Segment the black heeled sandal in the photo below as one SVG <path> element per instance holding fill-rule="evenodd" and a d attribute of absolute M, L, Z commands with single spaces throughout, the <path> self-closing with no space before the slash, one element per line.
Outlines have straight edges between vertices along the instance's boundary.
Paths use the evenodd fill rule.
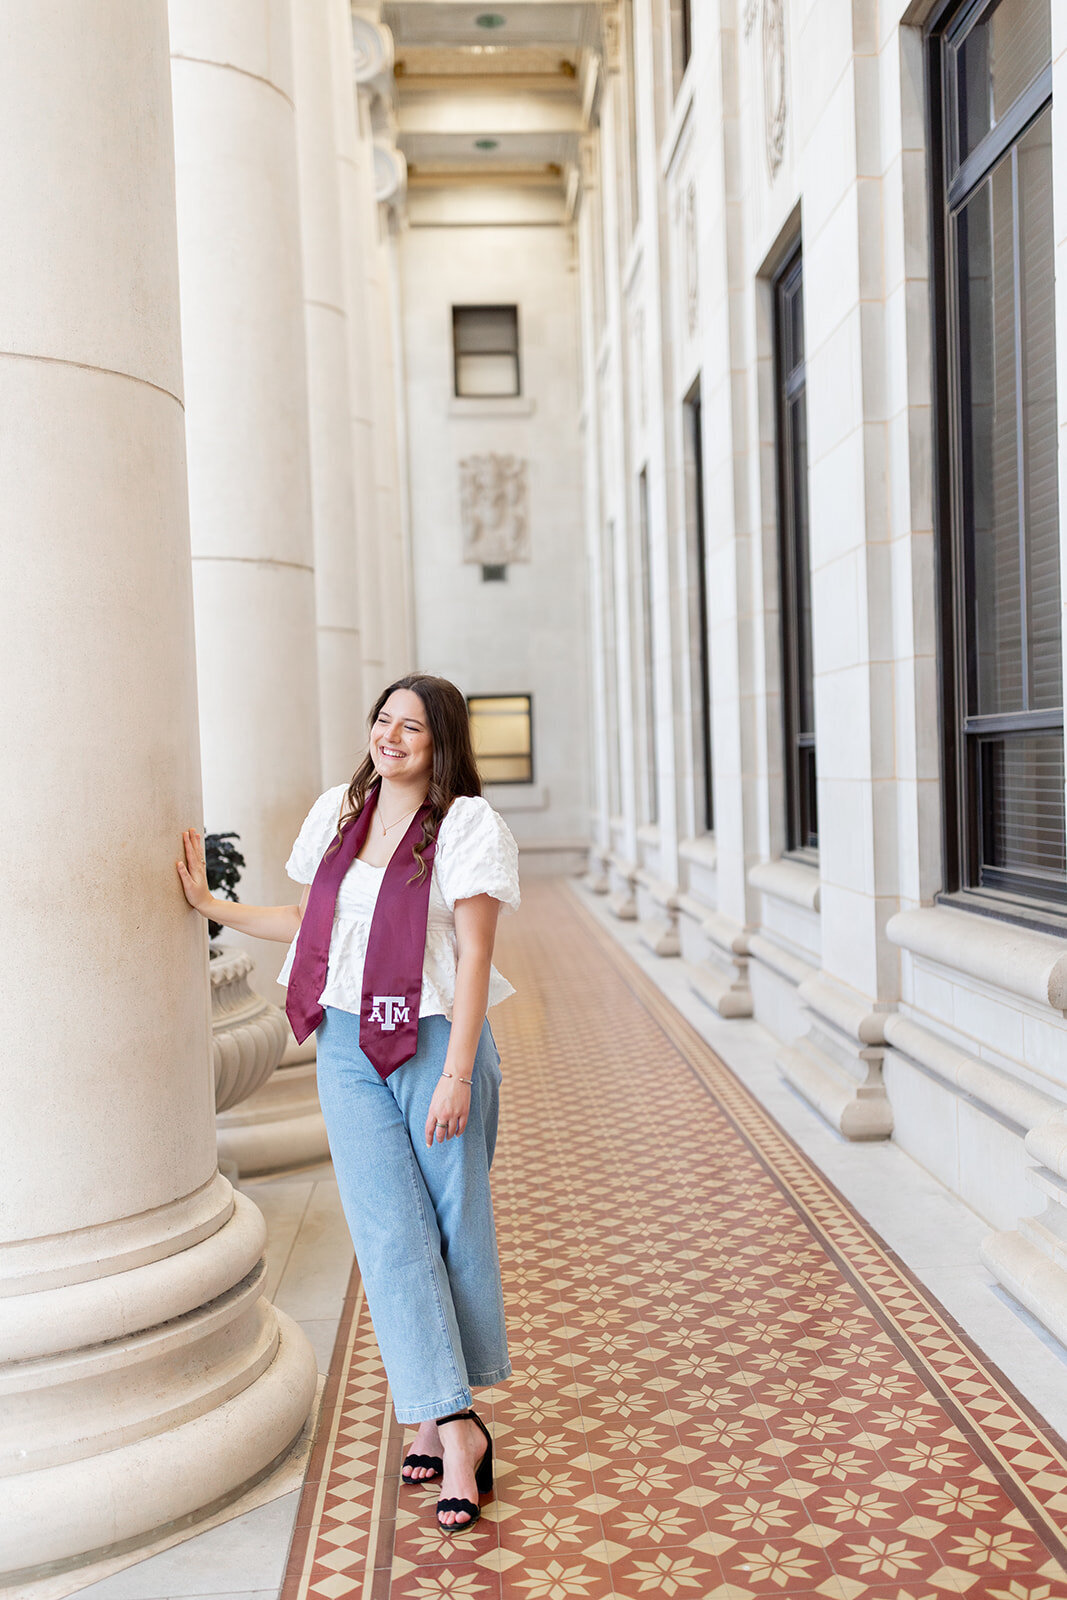
<path fill-rule="evenodd" d="M 436 1508 L 439 1529 L 449 1535 L 474 1527 L 481 1514 L 480 1505 L 463 1498 L 452 1497 L 437 1501 Z M 482 1420 L 472 1408 L 437 1419 L 437 1427 L 449 1422 L 468 1419 L 474 1421 L 486 1439 L 486 1449 L 475 1469 L 476 1487 L 480 1495 L 489 1493 L 493 1487 L 493 1447 L 491 1435 Z M 470 1519 L 463 1523 L 444 1524 L 439 1520 L 442 1512 L 466 1513 Z"/>
<path fill-rule="evenodd" d="M 401 1466 L 401 1481 L 406 1484 L 421 1485 L 438 1481 L 443 1475 L 443 1459 L 438 1456 L 431 1456 L 419 1453 L 410 1453 L 404 1457 Z M 433 1470 L 422 1478 L 406 1477 L 403 1469 L 407 1467 L 429 1468 Z"/>

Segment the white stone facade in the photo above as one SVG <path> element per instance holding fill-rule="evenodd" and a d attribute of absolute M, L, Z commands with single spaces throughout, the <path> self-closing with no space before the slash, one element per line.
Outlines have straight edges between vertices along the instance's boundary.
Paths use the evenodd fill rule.
<path fill-rule="evenodd" d="M 932 375 L 930 188 L 923 34 L 933 8 L 766 0 L 692 6 L 692 55 L 683 73 L 673 61 L 667 9 L 650 0 L 606 7 L 577 211 L 583 315 L 583 398 L 596 773 L 590 882 L 659 954 L 684 961 L 692 987 L 724 1017 L 753 1015 L 778 1038 L 781 1072 L 846 1138 L 892 1137 L 995 1228 L 983 1255 L 1003 1284 L 1059 1335 L 1067 1338 L 1063 1198 L 1067 1025 L 1058 974 L 1067 946 L 1053 924 L 1043 930 L 945 905 L 935 535 L 935 406 Z M 819 850 L 790 857 L 786 837 L 772 276 L 793 240 L 802 239 Z M 714 831 L 703 828 L 697 583 L 684 406 L 700 385 Z M 1064 251 L 1067 124 L 1053 101 L 1056 237 Z M 1059 417 L 1067 415 L 1066 276 L 1059 273 Z M 1065 71 L 1063 9 L 1053 6 L 1054 92 Z"/>

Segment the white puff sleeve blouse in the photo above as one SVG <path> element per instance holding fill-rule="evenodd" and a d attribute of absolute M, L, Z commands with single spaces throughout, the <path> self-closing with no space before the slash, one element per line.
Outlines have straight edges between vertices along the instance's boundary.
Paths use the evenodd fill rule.
<path fill-rule="evenodd" d="M 455 988 L 457 954 L 454 915 L 455 901 L 485 893 L 500 901 L 504 909 L 513 911 L 519 908 L 518 848 L 508 826 L 483 797 L 457 796 L 440 825 L 432 872 L 419 1016 L 441 1014 L 451 1019 Z M 319 1003 L 358 1013 L 361 1005 L 363 965 L 373 912 L 385 869 L 356 859 L 342 880 L 336 903 L 326 982 Z M 313 805 L 300 830 L 285 868 L 295 882 L 309 885 L 335 832 L 348 786 L 343 783 L 325 792 Z M 491 968 L 488 1002 L 490 1007 L 515 992 L 495 967 Z M 287 985 L 296 947 L 294 939 L 277 981 Z"/>

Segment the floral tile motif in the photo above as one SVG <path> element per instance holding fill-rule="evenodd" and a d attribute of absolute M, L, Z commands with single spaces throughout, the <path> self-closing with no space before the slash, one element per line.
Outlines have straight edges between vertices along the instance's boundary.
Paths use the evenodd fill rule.
<path fill-rule="evenodd" d="M 1067 1458 L 1062 1445 L 590 916 L 567 887 L 534 881 L 519 919 L 502 927 L 499 959 L 519 993 L 491 1019 L 504 1064 L 505 1090 L 494 1190 L 515 1377 L 476 1400 L 496 1436 L 497 1482 L 476 1529 L 450 1539 L 434 1527 L 435 1488 L 399 1489 L 405 1431 L 393 1423 L 385 1379 L 354 1271 L 281 1600 L 815 1600 L 1067 1600 Z"/>

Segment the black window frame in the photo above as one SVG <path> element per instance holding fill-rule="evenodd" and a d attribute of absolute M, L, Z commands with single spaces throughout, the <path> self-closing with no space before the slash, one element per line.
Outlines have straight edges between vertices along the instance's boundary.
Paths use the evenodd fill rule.
<path fill-rule="evenodd" d="M 701 388 L 698 378 L 683 403 L 683 426 L 685 433 L 686 481 L 686 519 L 689 548 L 689 568 L 694 587 L 696 648 L 693 663 L 693 679 L 698 705 L 696 728 L 699 737 L 700 779 L 696 797 L 702 806 L 702 832 L 709 834 L 714 832 L 713 767 L 710 638 L 707 569 L 707 540 L 702 422 L 703 418 Z"/>
<path fill-rule="evenodd" d="M 1058 893 L 1027 894 L 1034 881 L 1005 868 L 982 867 L 982 839 L 993 826 L 993 812 L 984 805 L 982 775 L 991 737 L 1025 727 L 1029 732 L 1064 729 L 1064 710 L 987 716 L 967 714 L 968 679 L 976 672 L 975 640 L 967 620 L 974 602 L 973 544 L 965 532 L 967 489 L 961 462 L 961 398 L 955 340 L 961 313 L 956 283 L 960 273 L 951 242 L 952 220 L 1052 103 L 1051 61 L 969 152 L 959 161 L 957 88 L 950 80 L 950 52 L 996 8 L 997 0 L 942 0 L 928 19 L 924 35 L 930 185 L 931 291 L 934 420 L 934 500 L 939 690 L 941 722 L 942 842 L 943 887 L 936 901 L 1032 928 L 1062 932 L 1067 918 L 1067 881 Z"/>
<path fill-rule="evenodd" d="M 453 371 L 453 396 L 458 399 L 479 400 L 499 400 L 520 398 L 522 394 L 522 371 L 519 308 L 517 303 L 464 303 L 451 306 Z M 460 388 L 459 364 L 461 355 L 480 354 L 512 357 L 515 364 L 515 389 L 472 395 L 464 393 Z M 510 313 L 514 331 L 514 343 L 498 349 L 489 349 L 472 352 L 460 350 L 459 330 L 465 313 Z"/>
<path fill-rule="evenodd" d="M 803 249 L 799 236 L 787 251 L 771 282 L 774 302 L 775 448 L 779 569 L 782 710 L 786 821 L 786 856 L 815 866 L 818 862 L 818 823 L 816 738 L 813 708 L 811 730 L 801 729 L 802 627 L 800 596 L 802 582 L 807 584 L 810 611 L 810 557 L 806 448 L 802 474 L 798 465 L 796 432 L 794 426 L 795 402 L 806 397 L 805 353 L 802 341 L 799 359 L 787 364 L 785 307 L 790 294 L 800 294 L 801 328 L 803 321 Z M 803 526 L 808 547 L 801 551 L 795 487 L 801 474 L 805 499 Z M 807 663 L 811 679 L 809 693 L 814 708 L 814 689 L 809 628 Z M 800 573 L 802 561 L 808 566 L 805 574 Z"/>
<path fill-rule="evenodd" d="M 638 580 L 635 597 L 638 610 L 636 621 L 639 641 L 640 682 L 636 687 L 640 696 L 644 811 L 642 825 L 657 826 L 659 822 L 658 761 L 656 730 L 655 665 L 655 636 L 649 475 L 647 462 L 637 473 L 637 542 Z"/>

